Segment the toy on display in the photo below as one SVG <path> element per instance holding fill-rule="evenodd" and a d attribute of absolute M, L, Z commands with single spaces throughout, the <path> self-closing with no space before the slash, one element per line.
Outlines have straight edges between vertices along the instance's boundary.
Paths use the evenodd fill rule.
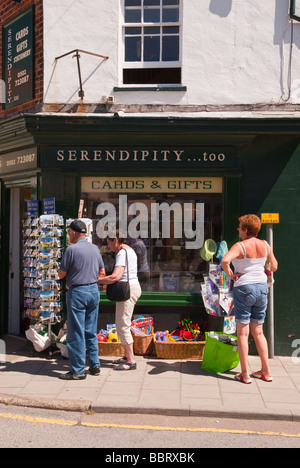
<path fill-rule="evenodd" d="M 149 316 L 139 316 L 139 317 L 133 320 L 131 326 L 131 330 L 134 335 L 141 336 L 146 336 L 150 335 L 153 331 L 153 318 Z"/>
<path fill-rule="evenodd" d="M 131 331 L 134 339 L 135 345 L 139 339 L 149 338 L 153 336 L 153 318 L 148 315 L 139 315 L 134 317 L 131 324 Z M 107 324 L 105 329 L 100 329 L 97 335 L 98 341 L 100 343 L 120 343 L 115 324 Z"/>
<path fill-rule="evenodd" d="M 97 333 L 98 342 L 104 342 L 115 343 L 119 343 L 120 341 L 117 334 L 116 325 L 114 324 L 107 324 L 107 325 L 106 329 L 103 329 L 99 330 L 98 335 Z"/>
<path fill-rule="evenodd" d="M 108 342 L 116 343 L 121 341 L 119 340 L 116 328 L 112 328 L 112 330 L 111 328 L 108 334 L 107 341 Z"/>
<path fill-rule="evenodd" d="M 217 243 L 217 251 L 215 255 L 215 257 L 219 260 L 220 264 L 222 259 L 228 251 L 228 248 L 227 243 L 224 239 L 223 241 Z"/>
<path fill-rule="evenodd" d="M 178 322 L 179 328 L 170 333 L 166 330 L 167 331 L 162 331 L 156 332 L 155 337 L 156 335 L 156 341 L 161 342 L 159 341 L 172 342 L 189 342 L 202 341 L 204 336 L 204 332 L 201 332 L 200 328 L 198 323 L 194 323 L 190 318 L 186 318 Z"/>
<path fill-rule="evenodd" d="M 105 342 L 109 341 L 107 339 L 107 335 L 102 333 L 98 333 L 97 336 L 99 342 Z"/>
<path fill-rule="evenodd" d="M 217 251 L 217 246 L 216 242 L 212 239 L 207 239 L 200 250 L 200 255 L 203 260 L 208 261 L 213 261 L 213 258 Z"/>

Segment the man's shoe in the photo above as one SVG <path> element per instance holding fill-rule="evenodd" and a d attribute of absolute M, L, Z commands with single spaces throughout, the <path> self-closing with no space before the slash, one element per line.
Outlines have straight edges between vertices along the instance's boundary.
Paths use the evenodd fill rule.
<path fill-rule="evenodd" d="M 81 375 L 72 374 L 72 372 L 68 372 L 68 373 L 60 375 L 59 378 L 59 379 L 64 380 L 82 380 L 86 379 L 86 373 L 80 374 Z"/>
<path fill-rule="evenodd" d="M 95 367 L 93 368 L 89 368 L 89 373 L 94 376 L 99 376 L 100 374 L 100 367 Z"/>

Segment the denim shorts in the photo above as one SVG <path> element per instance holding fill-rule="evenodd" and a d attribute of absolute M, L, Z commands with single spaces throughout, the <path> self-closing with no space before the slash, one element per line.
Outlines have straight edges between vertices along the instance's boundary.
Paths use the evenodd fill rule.
<path fill-rule="evenodd" d="M 267 283 L 256 283 L 258 284 L 253 284 L 234 287 L 233 292 L 235 316 L 236 323 L 245 324 L 253 323 L 256 324 L 264 324 L 268 302 L 268 288 Z"/>

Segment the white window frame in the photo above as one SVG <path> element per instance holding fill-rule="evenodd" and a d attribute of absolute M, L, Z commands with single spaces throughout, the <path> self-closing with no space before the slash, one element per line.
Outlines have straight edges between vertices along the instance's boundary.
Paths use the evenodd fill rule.
<path fill-rule="evenodd" d="M 142 9 L 142 23 L 125 23 L 125 0 L 122 0 L 122 69 L 140 69 L 163 68 L 182 68 L 182 0 L 179 0 L 179 21 L 175 23 L 167 23 L 162 22 L 156 23 L 144 22 L 143 17 L 143 6 Z M 164 35 L 162 31 L 162 27 L 179 27 L 179 61 L 153 61 L 145 62 L 143 61 L 144 29 L 146 27 L 161 27 L 160 36 L 160 54 L 162 54 L 162 39 Z M 141 61 L 135 62 L 125 62 L 125 28 L 129 28 L 131 27 L 140 27 L 142 30 L 141 36 L 142 38 L 142 42 Z M 163 8 L 162 1 L 160 6 L 161 12 L 161 19 L 162 17 L 162 10 Z M 148 7 L 149 9 L 153 9 L 158 7 Z M 136 9 L 136 7 L 132 7 L 132 9 Z M 170 10 L 172 7 L 170 5 Z"/>

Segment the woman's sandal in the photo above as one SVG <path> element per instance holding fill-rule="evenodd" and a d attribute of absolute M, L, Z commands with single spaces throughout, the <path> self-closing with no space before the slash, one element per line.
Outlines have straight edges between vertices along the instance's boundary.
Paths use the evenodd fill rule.
<path fill-rule="evenodd" d="M 132 363 L 126 362 L 120 364 L 114 368 L 114 370 L 119 371 L 135 370 L 137 367 L 136 363 Z"/>
<path fill-rule="evenodd" d="M 249 379 L 244 379 L 243 375 L 242 374 L 241 372 L 240 374 L 236 374 L 235 376 L 235 380 L 236 380 L 244 384 L 251 384 L 252 382 L 251 378 Z"/>
<path fill-rule="evenodd" d="M 113 364 L 120 364 L 127 363 L 127 359 L 125 355 L 124 357 L 118 359 L 114 361 L 113 360 Z"/>
<path fill-rule="evenodd" d="M 251 374 L 254 378 L 262 380 L 266 382 L 271 382 L 273 381 L 273 377 L 268 377 L 260 371 L 256 372 Z"/>

